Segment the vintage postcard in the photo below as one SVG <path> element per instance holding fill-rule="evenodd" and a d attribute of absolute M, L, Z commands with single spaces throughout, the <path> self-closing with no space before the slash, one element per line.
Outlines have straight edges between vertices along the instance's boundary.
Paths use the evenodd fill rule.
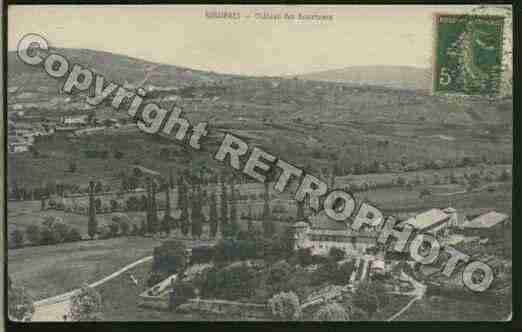
<path fill-rule="evenodd" d="M 284 5 L 246 6 L 238 5 L 9 5 L 7 10 L 6 157 L 7 314 L 10 322 L 153 321 L 510 321 L 512 317 L 512 198 L 513 184 L 512 7 L 507 5 L 428 6 L 424 5 Z"/>

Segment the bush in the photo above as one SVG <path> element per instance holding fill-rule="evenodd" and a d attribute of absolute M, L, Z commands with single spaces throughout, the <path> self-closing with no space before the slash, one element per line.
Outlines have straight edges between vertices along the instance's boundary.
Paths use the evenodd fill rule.
<path fill-rule="evenodd" d="M 273 293 L 278 293 L 285 290 L 288 280 L 291 276 L 292 270 L 289 264 L 284 261 L 280 261 L 282 262 L 277 263 L 272 266 L 268 272 L 268 277 L 267 275 L 266 283 L 271 289 Z"/>
<path fill-rule="evenodd" d="M 370 318 L 380 307 L 386 306 L 389 302 L 389 296 L 384 288 L 383 284 L 376 282 L 367 282 L 360 285 L 357 289 L 355 293 L 354 300 L 354 304 L 368 313 Z"/>
<path fill-rule="evenodd" d="M 205 273 L 201 279 L 201 295 L 205 298 L 217 298 L 229 300 L 239 300 L 244 299 L 249 300 L 254 294 L 257 287 L 254 282 L 255 271 L 251 268 L 244 264 L 230 267 L 229 268 L 221 269 L 214 267 L 205 272 Z"/>
<path fill-rule="evenodd" d="M 17 248 L 22 247 L 24 240 L 24 233 L 20 230 L 16 229 L 12 231 L 12 232 L 10 235 L 10 246 L 14 248 Z"/>
<path fill-rule="evenodd" d="M 41 232 L 40 235 L 40 244 L 44 245 L 55 244 L 58 242 L 57 239 L 55 232 L 50 228 L 48 227 L 44 227 Z"/>
<path fill-rule="evenodd" d="M 101 315 L 102 301 L 101 296 L 98 292 L 88 285 L 84 285 L 79 293 L 75 295 L 71 298 L 71 304 L 69 310 L 69 316 L 72 321 L 97 321 L 101 320 Z"/>
<path fill-rule="evenodd" d="M 341 260 L 345 258 L 346 254 L 345 253 L 342 249 L 336 247 L 332 247 L 329 251 L 329 256 L 332 260 L 336 262 Z"/>
<path fill-rule="evenodd" d="M 153 270 L 156 271 L 167 272 L 165 273 L 172 274 L 177 273 L 183 271 L 187 265 L 186 247 L 182 242 L 171 240 L 163 242 L 160 246 L 154 248 L 153 255 Z"/>
<path fill-rule="evenodd" d="M 350 317 L 348 313 L 344 308 L 344 307 L 337 303 L 329 303 L 320 308 L 314 315 L 314 320 L 323 321 L 349 321 Z"/>
<path fill-rule="evenodd" d="M 171 308 L 174 308 L 187 302 L 188 300 L 196 297 L 196 292 L 194 288 L 190 283 L 186 282 L 179 281 L 174 284 L 174 288 L 170 295 Z"/>
<path fill-rule="evenodd" d="M 313 257 L 310 248 L 299 248 L 295 253 L 295 255 L 297 259 L 299 265 L 304 266 L 308 266 L 314 263 Z"/>
<path fill-rule="evenodd" d="M 75 228 L 70 228 L 65 238 L 65 242 L 74 242 L 79 241 L 82 239 L 81 235 L 77 229 Z"/>
<path fill-rule="evenodd" d="M 26 238 L 34 245 L 39 245 L 41 242 L 41 231 L 39 226 L 34 224 L 28 226 L 25 231 L 26 234 Z"/>
<path fill-rule="evenodd" d="M 8 291 L 8 315 L 11 320 L 22 321 L 30 321 L 31 318 L 35 310 L 32 297 L 26 292 L 24 288 L 20 287 L 13 287 L 9 284 Z"/>
<path fill-rule="evenodd" d="M 298 320 L 301 316 L 301 312 L 299 300 L 298 296 L 293 292 L 283 292 L 273 296 L 268 302 L 268 305 L 270 309 L 272 315 L 275 319 L 280 320 Z"/>

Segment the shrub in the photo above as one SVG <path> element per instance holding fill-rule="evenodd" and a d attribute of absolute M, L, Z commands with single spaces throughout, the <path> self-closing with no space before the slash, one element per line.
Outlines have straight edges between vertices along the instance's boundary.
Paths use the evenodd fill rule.
<path fill-rule="evenodd" d="M 22 246 L 24 241 L 24 234 L 21 230 L 15 229 L 14 229 L 10 235 L 10 243 L 13 248 L 17 248 Z"/>
<path fill-rule="evenodd" d="M 301 316 L 301 312 L 299 300 L 298 296 L 293 292 L 283 292 L 273 296 L 268 302 L 269 307 L 272 315 L 275 319 L 280 320 L 298 320 Z"/>
<path fill-rule="evenodd" d="M 72 321 L 97 321 L 101 320 L 101 313 L 102 301 L 101 296 L 98 292 L 88 285 L 84 285 L 79 293 L 75 295 L 71 299 L 71 304 L 69 310 L 69 316 Z"/>
<path fill-rule="evenodd" d="M 196 292 L 194 288 L 191 284 L 187 282 L 179 281 L 174 284 L 173 291 L 170 295 L 170 301 L 172 308 L 174 308 L 185 303 L 190 299 L 194 298 L 196 296 Z"/>
<path fill-rule="evenodd" d="M 328 303 L 319 309 L 314 315 L 314 320 L 323 321 L 349 321 L 350 317 L 348 313 L 343 306 L 337 303 Z"/>
<path fill-rule="evenodd" d="M 41 232 L 40 235 L 40 244 L 44 245 L 55 244 L 58 242 L 56 236 L 55 232 L 50 228 L 48 227 L 44 227 Z"/>
<path fill-rule="evenodd" d="M 39 226 L 34 224 L 28 226 L 25 231 L 26 235 L 26 237 L 33 245 L 37 245 L 40 244 L 41 240 L 41 231 Z"/>
<path fill-rule="evenodd" d="M 75 228 L 70 228 L 65 238 L 65 242 L 72 242 L 79 241 L 82 239 L 81 235 L 77 229 Z"/>
<path fill-rule="evenodd" d="M 165 272 L 171 274 L 179 272 L 184 270 L 187 264 L 186 247 L 182 242 L 171 240 L 163 242 L 160 246 L 154 248 L 153 255 L 153 270 L 158 271 Z"/>
<path fill-rule="evenodd" d="M 314 263 L 313 257 L 310 248 L 302 248 L 297 250 L 296 255 L 300 266 L 306 266 L 310 265 Z"/>
<path fill-rule="evenodd" d="M 10 319 L 18 321 L 30 321 L 31 318 L 35 310 L 32 297 L 26 292 L 24 288 L 20 287 L 13 287 L 9 284 L 8 291 L 8 314 Z"/>
<path fill-rule="evenodd" d="M 257 287 L 254 282 L 255 271 L 251 268 L 244 264 L 222 269 L 216 268 L 212 268 L 205 272 L 204 276 L 201 279 L 201 291 L 202 297 L 209 298 L 220 298 L 230 300 L 250 299 L 254 294 Z"/>
<path fill-rule="evenodd" d="M 336 247 L 332 247 L 329 251 L 329 256 L 332 260 L 336 262 L 341 260 L 345 258 L 346 254 L 345 253 L 342 249 Z"/>
<path fill-rule="evenodd" d="M 292 272 L 290 265 L 284 261 L 279 262 L 273 265 L 268 272 L 268 275 L 266 281 L 267 286 L 271 288 L 273 293 L 277 293 L 286 290 L 287 282 Z"/>

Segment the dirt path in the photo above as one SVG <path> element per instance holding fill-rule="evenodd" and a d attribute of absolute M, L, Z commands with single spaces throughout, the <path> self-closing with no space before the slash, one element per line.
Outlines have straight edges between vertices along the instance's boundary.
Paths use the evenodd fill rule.
<path fill-rule="evenodd" d="M 69 310 L 71 297 L 79 292 L 79 288 L 75 290 L 62 294 L 34 302 L 35 310 L 31 321 L 64 321 L 63 316 L 67 314 Z M 152 260 L 153 256 L 147 256 L 126 266 L 111 274 L 89 285 L 91 287 L 96 287 L 106 282 L 115 278 L 128 270 L 133 268 L 136 266 L 146 262 Z"/>
<path fill-rule="evenodd" d="M 414 297 L 400 310 L 395 314 L 386 320 L 388 321 L 392 321 L 399 317 L 401 315 L 407 310 L 409 309 L 411 305 L 424 296 L 426 290 L 426 286 L 413 278 L 402 271 L 402 275 L 412 283 L 414 287 L 414 290 L 404 295 L 409 295 Z"/>

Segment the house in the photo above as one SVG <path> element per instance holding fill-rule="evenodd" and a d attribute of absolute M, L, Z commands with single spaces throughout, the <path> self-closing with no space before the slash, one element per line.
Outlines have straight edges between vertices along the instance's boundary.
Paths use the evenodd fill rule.
<path fill-rule="evenodd" d="M 350 228 L 346 223 L 334 221 L 328 217 L 324 211 L 308 217 L 307 222 L 303 221 L 298 222 L 293 225 L 294 231 L 295 246 L 294 249 L 310 248 L 313 255 L 328 255 L 331 248 L 335 247 L 345 251 L 346 254 L 355 256 L 365 254 L 367 250 L 376 246 L 377 242 L 378 233 L 374 231 L 361 230 L 357 231 Z"/>
<path fill-rule="evenodd" d="M 409 225 L 413 227 L 417 232 L 422 233 L 429 233 L 438 236 L 443 236 L 445 237 L 448 233 L 449 227 L 451 223 L 456 223 L 456 211 L 453 209 L 446 209 L 447 213 L 439 209 L 431 209 L 405 221 L 404 221 L 399 225 Z"/>
<path fill-rule="evenodd" d="M 476 218 L 470 221 L 463 225 L 463 233 L 467 236 L 476 236 L 481 237 L 496 238 L 504 234 L 504 228 L 509 221 L 509 216 L 505 214 L 496 212 L 497 211 L 491 211 Z"/>
<path fill-rule="evenodd" d="M 72 116 L 62 116 L 61 119 L 61 123 L 65 125 L 86 125 L 87 123 L 88 116 L 86 115 L 74 115 Z"/>
<path fill-rule="evenodd" d="M 10 137 L 8 143 L 8 152 L 11 153 L 21 153 L 29 151 L 29 147 L 32 145 L 30 143 L 17 137 Z"/>

